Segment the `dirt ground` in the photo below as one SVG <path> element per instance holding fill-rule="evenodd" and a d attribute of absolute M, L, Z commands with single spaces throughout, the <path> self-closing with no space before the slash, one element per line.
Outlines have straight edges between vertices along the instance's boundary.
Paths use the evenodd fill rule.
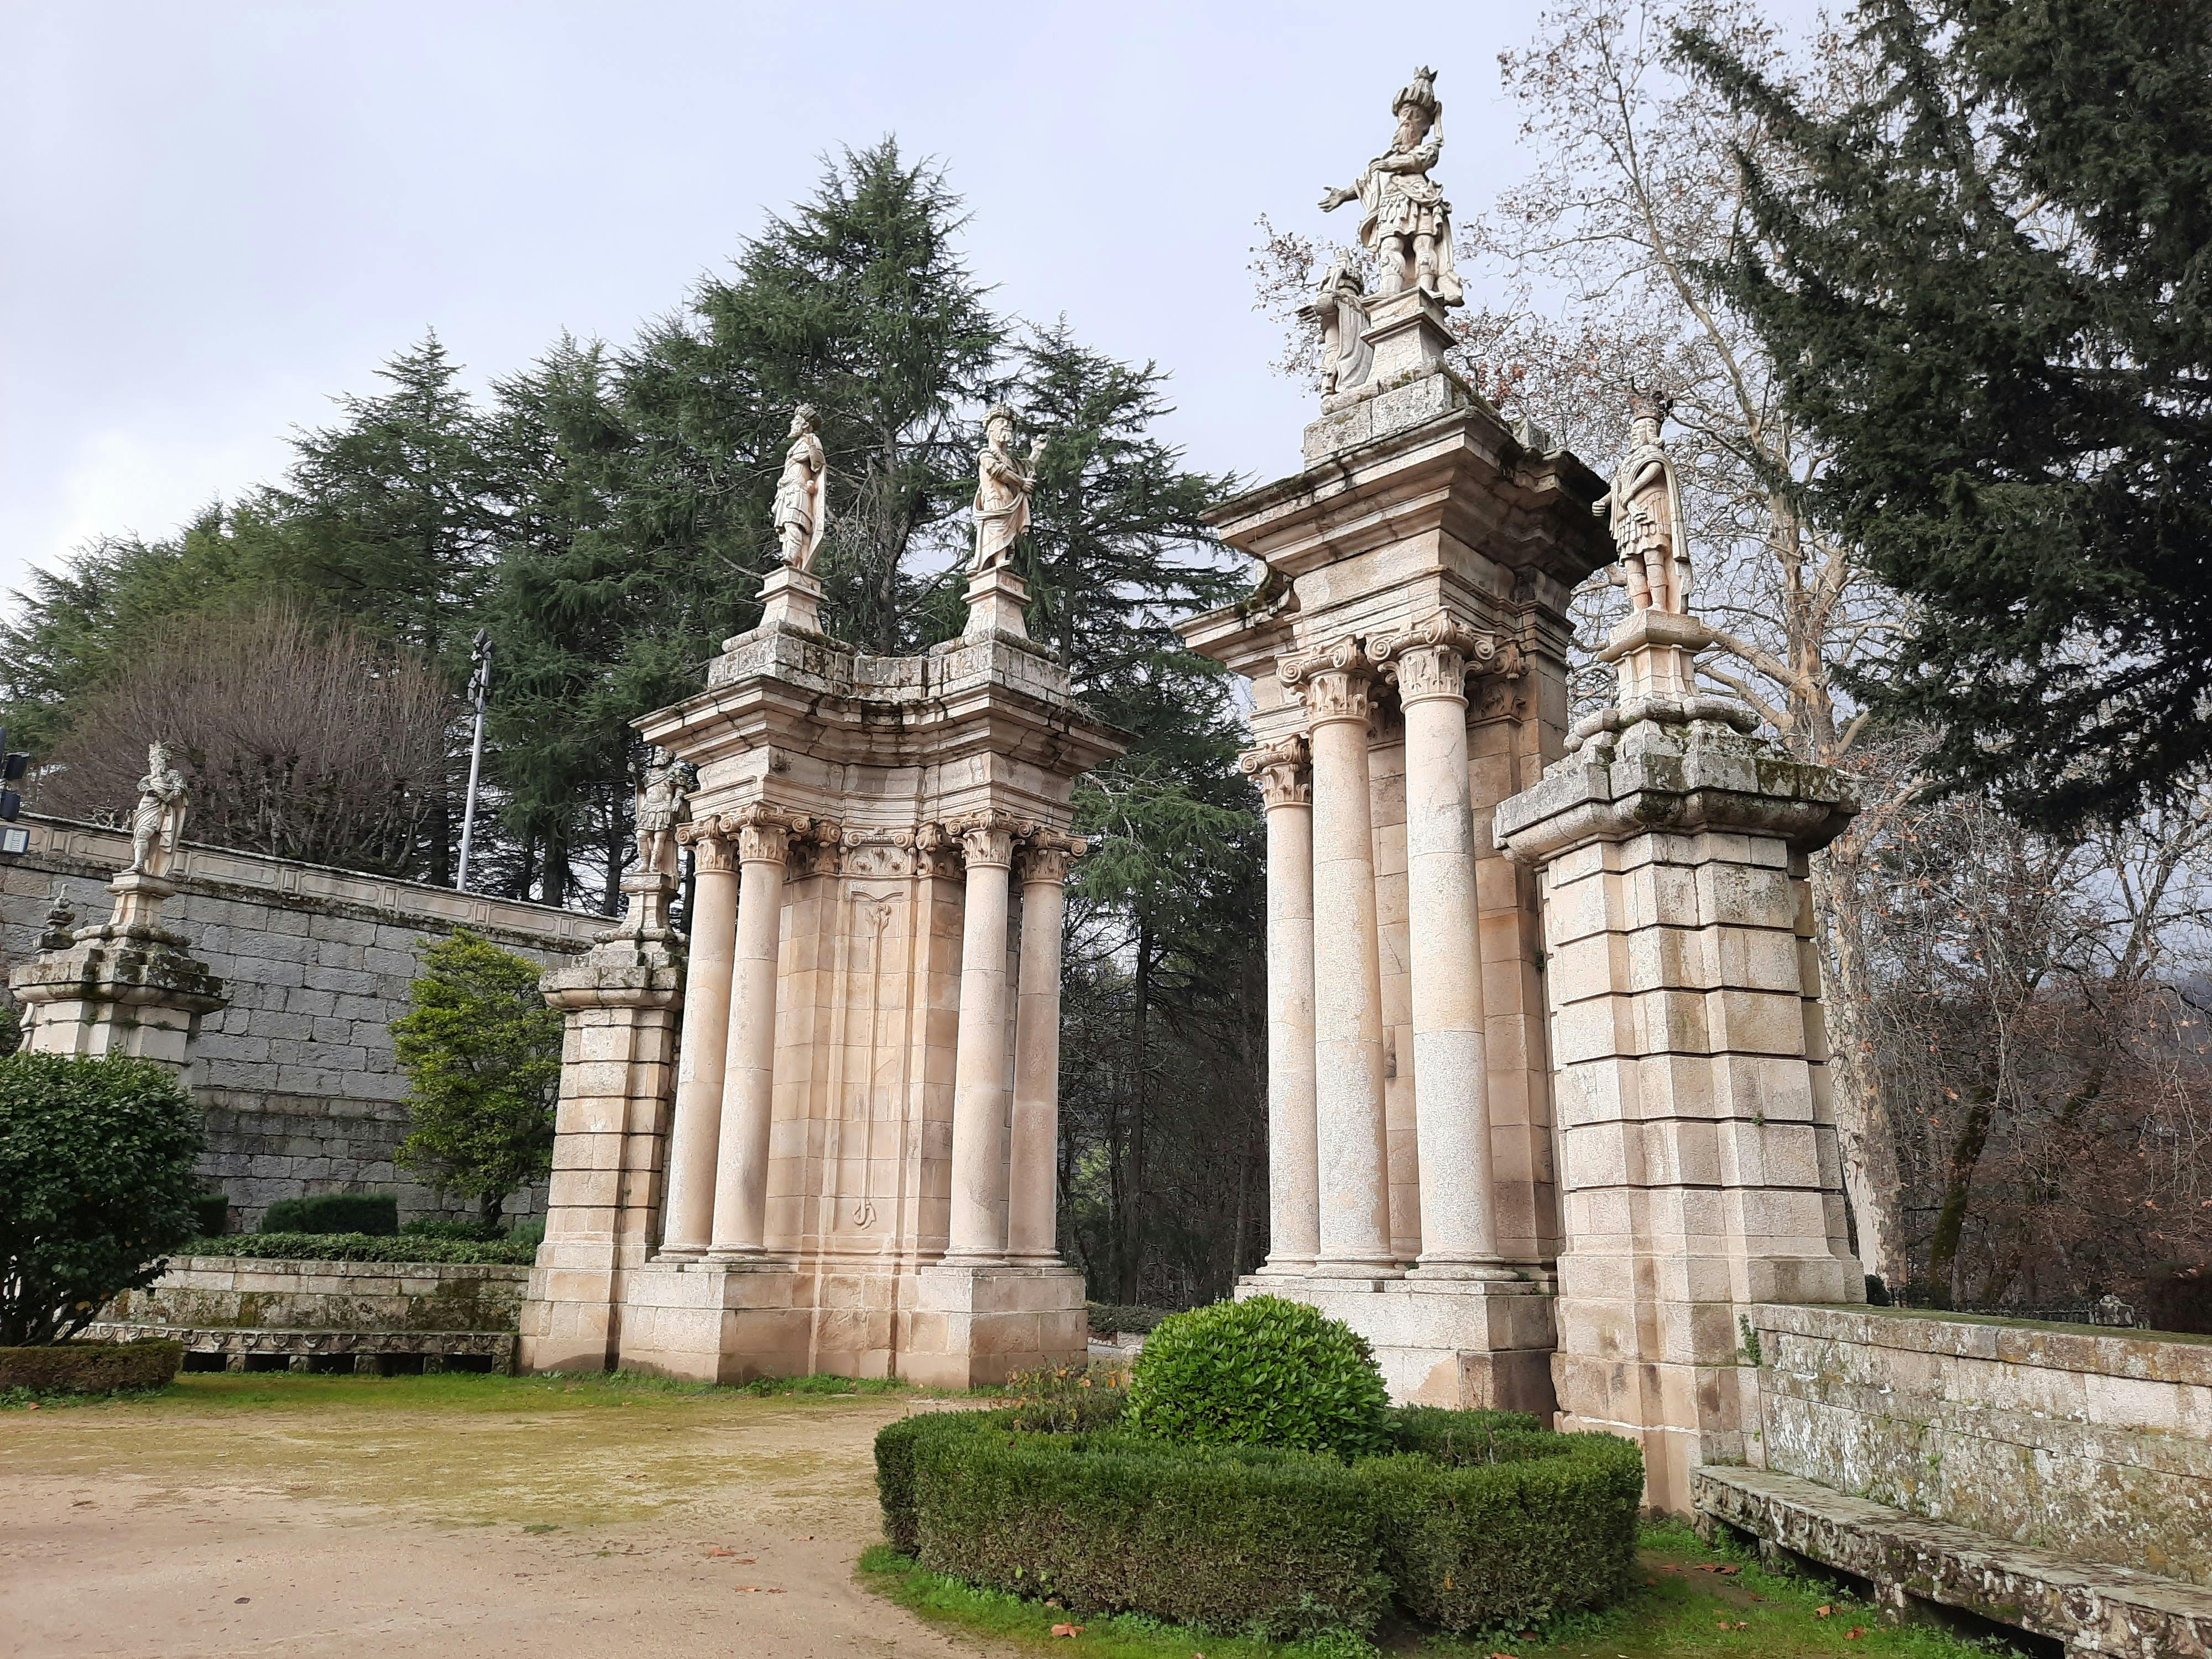
<path fill-rule="evenodd" d="M 8 1659 L 92 1656 L 938 1656 L 975 1652 L 854 1586 L 850 1570 L 860 1550 L 879 1535 L 870 1440 L 879 1425 L 921 1404 L 891 1397 L 757 1399 L 542 1379 L 191 1376 L 155 1401 L 0 1413 L 0 1655 Z"/>

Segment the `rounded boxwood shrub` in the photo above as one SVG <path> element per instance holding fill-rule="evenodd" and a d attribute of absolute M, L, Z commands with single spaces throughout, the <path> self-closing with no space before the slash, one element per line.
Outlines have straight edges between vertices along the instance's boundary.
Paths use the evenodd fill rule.
<path fill-rule="evenodd" d="M 1224 1303 L 1164 1318 L 1149 1336 L 1133 1371 L 1126 1415 L 1132 1428 L 1155 1438 L 1199 1443 L 1261 1445 L 1330 1454 L 1345 1458 L 1390 1449 L 1387 1390 L 1367 1341 L 1346 1325 L 1307 1305 L 1271 1295 Z"/>
<path fill-rule="evenodd" d="M 150 1284 L 165 1264 L 163 1254 L 195 1235 L 201 1182 L 193 1171 L 203 1145 L 203 1115 L 174 1075 L 155 1063 L 123 1057 L 82 1058 L 20 1052 L 0 1060 L 0 1346 L 40 1344 L 71 1337 L 116 1294 Z"/>

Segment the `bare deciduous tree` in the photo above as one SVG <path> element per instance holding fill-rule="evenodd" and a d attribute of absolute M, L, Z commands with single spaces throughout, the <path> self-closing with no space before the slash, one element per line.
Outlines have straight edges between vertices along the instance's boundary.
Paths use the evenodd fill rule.
<path fill-rule="evenodd" d="M 417 652 L 382 642 L 354 623 L 317 620 L 297 607 L 277 603 L 233 617 L 194 620 L 158 637 L 91 697 L 38 780 L 37 807 L 64 816 L 110 817 L 135 799 L 149 740 L 167 739 L 180 755 L 193 794 L 187 836 L 205 842 L 386 873 L 413 873 L 433 804 L 447 783 L 449 736 L 460 709 L 451 684 Z"/>

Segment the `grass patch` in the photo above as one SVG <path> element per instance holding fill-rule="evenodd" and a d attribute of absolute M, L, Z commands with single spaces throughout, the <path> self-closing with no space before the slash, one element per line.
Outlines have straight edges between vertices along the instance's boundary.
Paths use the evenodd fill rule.
<path fill-rule="evenodd" d="M 1706 1547 L 1686 1525 L 1647 1523 L 1639 1538 L 1638 1586 L 1625 1601 L 1601 1612 L 1570 1614 L 1537 1629 L 1449 1639 L 1387 1626 L 1378 1633 L 1379 1647 L 1346 1635 L 1291 1644 L 1220 1637 L 1130 1615 L 1083 1620 L 1079 1637 L 1054 1638 L 1050 1629 L 1072 1616 L 1041 1603 L 978 1589 L 933 1573 L 882 1544 L 864 1552 L 857 1569 L 858 1582 L 926 1620 L 1024 1649 L 1035 1648 L 1087 1659 L 1358 1659 L 1381 1653 L 1432 1656 L 1447 1659 L 1689 1659 L 1690 1656 L 1736 1656 L 1745 1659 L 1969 1659 L 2012 1650 L 1967 1642 L 1931 1628 L 1885 1625 L 1875 1607 L 1805 1579 L 1768 1571 L 1749 1553 Z"/>

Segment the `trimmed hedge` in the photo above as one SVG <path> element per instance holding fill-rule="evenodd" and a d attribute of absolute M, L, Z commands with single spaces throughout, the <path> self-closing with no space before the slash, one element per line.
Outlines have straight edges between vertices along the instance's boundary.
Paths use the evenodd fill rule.
<path fill-rule="evenodd" d="M 120 1342 L 71 1341 L 33 1346 L 0 1347 L 0 1389 L 22 1388 L 45 1392 L 103 1393 L 120 1389 L 151 1389 L 168 1386 L 179 1370 L 185 1349 L 179 1340 L 147 1340 Z"/>
<path fill-rule="evenodd" d="M 219 1237 L 227 1234 L 229 1229 L 229 1200 L 227 1194 L 218 1192 L 202 1195 L 192 1201 L 194 1224 L 201 1237 Z"/>
<path fill-rule="evenodd" d="M 359 1234 L 380 1237 L 395 1237 L 399 1231 L 396 1196 L 389 1194 L 327 1194 L 276 1201 L 267 1208 L 258 1231 L 268 1234 Z"/>
<path fill-rule="evenodd" d="M 178 1254 L 263 1259 L 404 1263 L 427 1263 L 531 1266 L 535 1262 L 537 1245 L 503 1240 L 479 1242 L 414 1235 L 386 1237 L 362 1234 L 263 1233 L 197 1239 L 180 1246 Z"/>
<path fill-rule="evenodd" d="M 1224 1301 L 1167 1318 L 1152 1333 L 1132 1370 L 1126 1421 L 1138 1431 L 1163 1440 L 1208 1444 L 1255 1444 L 1351 1456 L 1389 1449 L 1387 1390 L 1367 1341 L 1346 1325 L 1304 1304 L 1266 1294 L 1241 1301 Z"/>
<path fill-rule="evenodd" d="M 1102 1336 L 1115 1334 L 1149 1334 L 1164 1319 L 1171 1316 L 1171 1311 L 1130 1304 L 1114 1304 L 1090 1302 L 1086 1304 L 1088 1326 L 1091 1333 Z"/>
<path fill-rule="evenodd" d="M 1630 1580 L 1642 1480 L 1642 1455 L 1634 1443 L 1602 1435 L 1551 1433 L 1523 1413 L 1404 1408 L 1388 1413 L 1388 1437 L 1403 1450 L 1354 1462 L 1272 1447 L 1170 1444 L 1121 1429 L 1061 1435 L 1020 1432 L 1009 1410 L 920 1414 L 885 1427 L 875 1445 L 887 1537 L 927 1567 L 988 1589 L 1060 1601 L 1079 1616 L 1130 1611 L 1225 1632 L 1285 1637 L 1370 1629 L 1393 1599 L 1410 1618 L 1455 1632 L 1511 1627 L 1617 1597 Z"/>

